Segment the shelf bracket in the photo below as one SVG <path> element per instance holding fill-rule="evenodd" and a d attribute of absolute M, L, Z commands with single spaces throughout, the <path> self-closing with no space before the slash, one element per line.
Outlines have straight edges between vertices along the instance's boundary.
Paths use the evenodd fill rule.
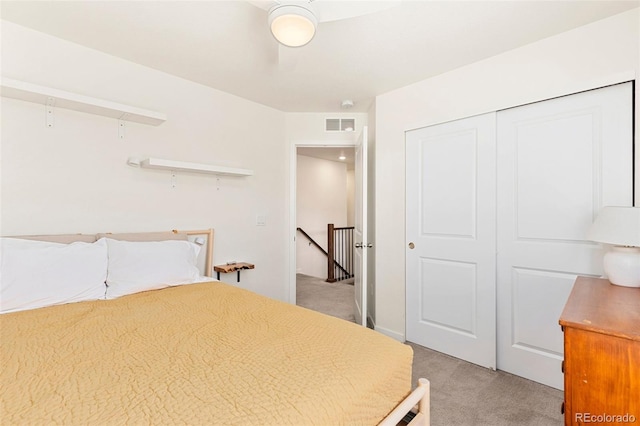
<path fill-rule="evenodd" d="M 47 128 L 51 128 L 54 127 L 55 122 L 54 111 L 55 102 L 55 98 L 51 97 L 47 97 L 46 106 L 46 124 Z"/>
<path fill-rule="evenodd" d="M 124 139 L 125 137 L 126 123 L 123 119 L 119 119 L 118 122 L 118 135 L 119 139 Z"/>
<path fill-rule="evenodd" d="M 177 172 L 174 170 L 172 170 L 171 173 L 171 185 L 172 189 L 174 189 L 176 188 L 177 180 Z"/>

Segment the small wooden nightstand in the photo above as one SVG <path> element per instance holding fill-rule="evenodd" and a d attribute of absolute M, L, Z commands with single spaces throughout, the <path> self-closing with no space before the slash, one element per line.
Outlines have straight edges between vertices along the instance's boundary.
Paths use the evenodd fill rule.
<path fill-rule="evenodd" d="M 256 265 L 244 262 L 239 262 L 239 263 L 219 265 L 214 266 L 214 270 L 217 274 L 217 279 L 220 280 L 220 273 L 228 273 L 232 272 L 237 271 L 237 282 L 240 282 L 240 274 L 241 270 L 248 269 L 254 269 Z"/>

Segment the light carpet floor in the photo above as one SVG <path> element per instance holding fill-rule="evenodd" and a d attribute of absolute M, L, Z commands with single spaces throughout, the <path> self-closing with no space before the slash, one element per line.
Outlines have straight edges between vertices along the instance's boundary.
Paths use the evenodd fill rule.
<path fill-rule="evenodd" d="M 329 315 L 344 319 L 348 321 L 355 322 L 355 317 L 353 313 L 354 289 L 353 285 L 338 282 L 334 283 L 328 283 L 322 279 L 302 274 L 297 274 L 296 293 L 296 297 L 297 305 L 304 307 Z"/>
<path fill-rule="evenodd" d="M 560 410 L 564 392 L 500 371 L 492 371 L 409 342 L 414 351 L 413 372 L 413 384 L 421 377 L 429 379 L 431 383 L 431 426 L 511 426 L 515 425 L 548 426 L 561 426 L 564 420 Z M 297 304 L 324 313 L 354 322 L 352 307 L 354 289 L 352 285 L 337 283 L 327 283 L 318 278 L 297 274 Z"/>

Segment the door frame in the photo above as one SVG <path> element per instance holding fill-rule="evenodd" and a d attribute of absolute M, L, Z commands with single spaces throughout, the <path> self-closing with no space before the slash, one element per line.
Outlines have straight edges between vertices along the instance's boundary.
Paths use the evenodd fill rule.
<path fill-rule="evenodd" d="M 354 183 L 354 208 L 355 212 L 354 225 L 354 239 L 358 240 L 358 222 L 360 222 L 360 240 L 361 248 L 360 261 L 358 264 L 357 251 L 354 254 L 354 265 L 360 265 L 354 271 L 355 276 L 354 283 L 354 316 L 356 316 L 356 322 L 367 328 L 369 318 L 368 309 L 368 276 L 369 262 L 368 250 L 370 247 L 368 231 L 368 126 L 364 126 L 356 139 L 354 168 L 355 172 Z M 362 296 L 358 297 L 358 288 Z M 358 309 L 358 299 L 360 303 L 360 309 Z M 357 241 L 354 248 L 357 248 Z M 357 185 L 360 180 L 360 186 Z"/>
<path fill-rule="evenodd" d="M 356 148 L 357 140 L 349 141 L 342 140 L 328 141 L 315 141 L 311 140 L 307 141 L 301 140 L 299 141 L 293 141 L 290 145 L 290 153 L 289 163 L 290 167 L 289 174 L 289 268 L 289 303 L 296 305 L 296 253 L 297 217 L 296 213 L 297 205 L 297 199 L 296 195 L 297 185 L 297 151 L 298 147 L 328 148 Z"/>

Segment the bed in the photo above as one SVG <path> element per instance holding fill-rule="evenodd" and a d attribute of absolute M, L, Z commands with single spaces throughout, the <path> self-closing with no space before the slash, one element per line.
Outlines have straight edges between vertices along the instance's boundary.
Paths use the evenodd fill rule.
<path fill-rule="evenodd" d="M 417 390 L 411 391 L 412 349 L 376 332 L 345 321 L 275 300 L 202 276 L 192 282 L 108 295 L 109 290 L 117 289 L 118 265 L 114 263 L 105 280 L 109 284 L 106 297 L 7 312 L 0 315 L 1 409 L 2 424 L 100 424 L 211 424 L 304 425 L 373 424 L 396 425 L 417 405 L 416 414 L 411 424 L 429 425 L 429 382 L 421 378 Z M 208 230 L 182 233 L 155 234 L 106 235 L 114 247 L 138 248 L 135 243 L 163 241 L 167 238 L 185 239 L 204 231 L 207 241 L 204 260 L 196 255 L 190 260 L 204 262 L 204 273 L 211 273 L 213 232 Z M 110 250 L 107 263 L 118 260 L 118 253 Z M 12 259 L 5 248 L 3 266 Z M 92 245 L 90 236 L 76 237 Z M 102 243 L 104 234 L 92 238 Z M 2 276 L 10 281 L 11 271 Z M 128 243 L 114 243 L 119 237 Z"/>

